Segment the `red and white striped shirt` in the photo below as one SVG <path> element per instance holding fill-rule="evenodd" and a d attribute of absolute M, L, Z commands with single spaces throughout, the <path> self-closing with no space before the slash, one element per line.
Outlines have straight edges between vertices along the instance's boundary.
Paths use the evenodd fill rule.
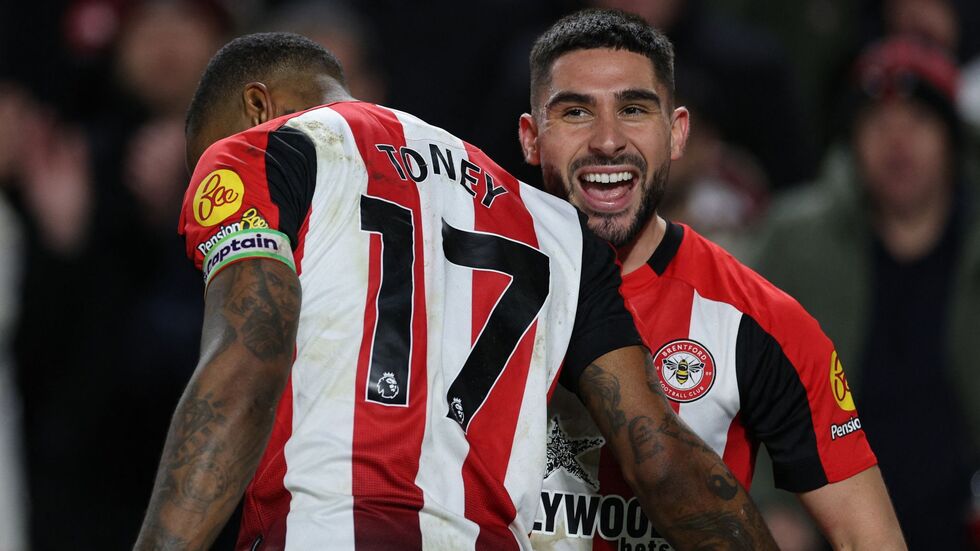
<path fill-rule="evenodd" d="M 545 465 L 546 400 L 559 375 L 572 388 L 585 365 L 608 351 L 640 342 L 621 297 L 613 251 L 584 229 L 584 222 L 571 206 L 519 182 L 473 146 L 406 113 L 360 102 L 342 102 L 277 119 L 216 143 L 201 158 L 186 196 L 180 224 L 189 252 L 208 280 L 231 262 L 264 256 L 295 266 L 302 286 L 303 300 L 291 378 L 279 406 L 271 440 L 246 496 L 238 549 L 527 549 Z"/>
<path fill-rule="evenodd" d="M 662 242 L 644 266 L 624 276 L 622 292 L 652 355 L 662 387 L 675 411 L 722 459 L 743 486 L 750 487 L 758 444 L 765 444 L 772 459 L 777 487 L 800 493 L 848 478 L 877 463 L 866 439 L 833 344 L 797 302 L 688 227 L 670 222 Z M 559 388 L 549 406 L 549 445 L 545 484 L 531 539 L 535 549 L 562 550 L 670 550 L 670 546 L 657 534 L 639 506 L 586 410 L 575 397 Z"/>

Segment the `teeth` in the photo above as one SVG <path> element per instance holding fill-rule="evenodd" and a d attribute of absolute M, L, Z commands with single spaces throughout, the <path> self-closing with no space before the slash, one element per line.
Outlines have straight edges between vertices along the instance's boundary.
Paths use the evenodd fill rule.
<path fill-rule="evenodd" d="M 596 183 L 618 183 L 632 179 L 632 176 L 630 172 L 622 172 L 618 173 L 587 173 L 581 178 L 587 182 Z"/>

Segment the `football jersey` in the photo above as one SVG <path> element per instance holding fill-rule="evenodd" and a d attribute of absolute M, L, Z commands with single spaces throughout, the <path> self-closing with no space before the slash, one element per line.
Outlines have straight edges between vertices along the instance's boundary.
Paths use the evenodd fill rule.
<path fill-rule="evenodd" d="M 585 366 L 603 353 L 641 342 L 621 296 L 614 251 L 587 231 L 584 218 L 567 204 L 517 181 L 473 146 L 406 113 L 360 102 L 341 102 L 277 119 L 215 143 L 200 159 L 185 197 L 180 224 L 188 252 L 209 283 L 226 265 L 245 259 L 266 258 L 295 268 L 302 287 L 302 306 L 290 379 L 280 402 L 269 445 L 246 492 L 238 549 L 527 549 L 545 464 L 546 401 L 559 376 L 572 389 Z"/>
<path fill-rule="evenodd" d="M 685 225 L 668 222 L 664 239 L 645 265 L 623 277 L 622 291 L 644 341 L 651 350 L 661 387 L 674 410 L 723 460 L 744 488 L 750 487 L 758 444 L 765 444 L 772 459 L 776 485 L 791 492 L 804 492 L 847 478 L 877 464 L 866 439 L 836 351 L 815 320 L 794 300 Z M 577 398 L 558 389 L 549 407 L 549 436 L 544 487 L 532 537 L 534 549 L 579 550 L 665 551 L 672 548 L 654 529 L 625 482 L 595 425 Z"/>

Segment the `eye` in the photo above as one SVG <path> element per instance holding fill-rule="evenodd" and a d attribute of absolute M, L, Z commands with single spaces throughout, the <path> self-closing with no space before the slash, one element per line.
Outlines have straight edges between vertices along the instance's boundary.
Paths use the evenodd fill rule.
<path fill-rule="evenodd" d="M 621 110 L 621 114 L 628 116 L 636 116 L 646 114 L 650 112 L 650 110 L 643 106 L 639 105 L 628 105 Z"/>
<path fill-rule="evenodd" d="M 590 116 L 589 111 L 584 108 L 580 107 L 570 107 L 565 109 L 563 113 L 563 118 L 568 119 L 574 120 L 578 120 L 586 118 Z"/>

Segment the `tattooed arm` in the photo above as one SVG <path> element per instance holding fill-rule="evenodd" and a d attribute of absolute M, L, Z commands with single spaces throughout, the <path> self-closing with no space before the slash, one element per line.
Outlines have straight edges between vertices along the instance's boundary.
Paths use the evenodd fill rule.
<path fill-rule="evenodd" d="M 139 551 L 207 550 L 228 519 L 253 475 L 271 432 L 276 407 L 290 372 L 301 300 L 300 286 L 296 274 L 281 262 L 265 259 L 249 259 L 228 266 L 213 279 L 207 292 L 200 362 L 178 405 L 171 424 L 148 510 L 135 549 Z"/>
<path fill-rule="evenodd" d="M 640 500 L 643 509 L 660 532 L 677 550 L 696 549 L 741 550 L 750 551 L 776 549 L 775 544 L 754 504 L 717 455 L 676 416 L 660 390 L 658 377 L 649 355 L 643 348 L 634 346 L 607 353 L 584 370 L 579 381 L 580 396 L 617 457 L 622 473 Z"/>

